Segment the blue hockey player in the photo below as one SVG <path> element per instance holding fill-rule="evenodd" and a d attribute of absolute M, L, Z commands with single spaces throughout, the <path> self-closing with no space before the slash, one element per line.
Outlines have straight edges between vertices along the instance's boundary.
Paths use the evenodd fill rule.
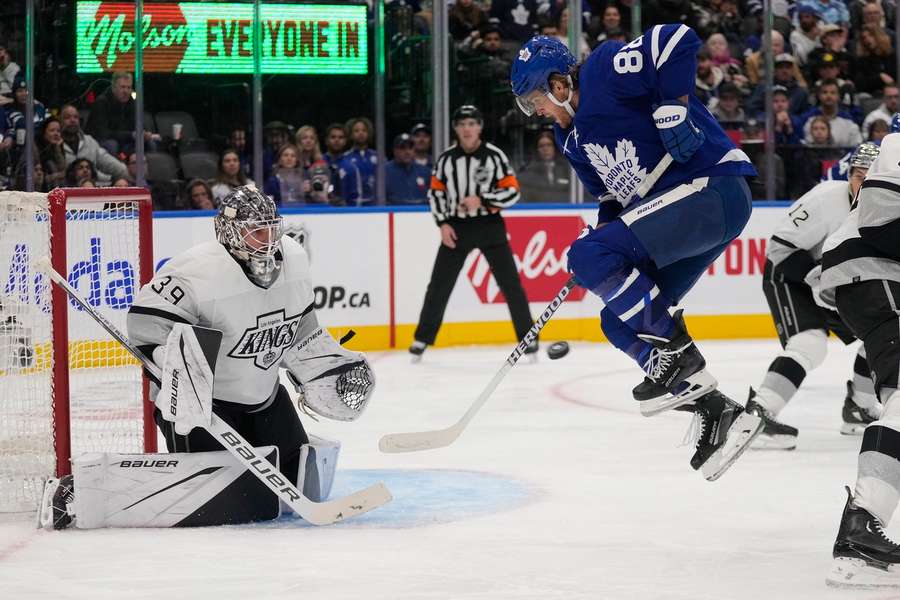
<path fill-rule="evenodd" d="M 511 81 L 517 104 L 525 114 L 553 118 L 556 142 L 589 192 L 599 200 L 598 226 L 586 229 L 571 246 L 567 263 L 578 283 L 602 299 L 601 326 L 610 342 L 634 359 L 646 374 L 633 393 L 647 417 L 672 408 L 694 412 L 698 446 L 690 464 L 710 480 L 718 478 L 738 457 L 762 427 L 759 416 L 715 390 L 717 382 L 705 369 L 705 361 L 688 333 L 680 310 L 670 315 L 669 308 L 680 301 L 708 267 L 747 224 L 751 209 L 751 195 L 745 178 L 757 174 L 748 157 L 732 143 L 703 104 L 694 97 L 696 54 L 702 43 L 694 31 L 683 24 L 656 25 L 630 43 L 610 42 L 600 45 L 581 65 L 558 39 L 537 35 L 522 46 L 512 68 Z"/>

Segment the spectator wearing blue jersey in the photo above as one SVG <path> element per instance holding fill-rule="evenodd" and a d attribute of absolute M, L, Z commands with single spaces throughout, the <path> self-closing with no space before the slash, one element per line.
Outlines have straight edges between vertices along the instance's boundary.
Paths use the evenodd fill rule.
<path fill-rule="evenodd" d="M 798 122 L 798 118 L 791 114 L 790 109 L 790 101 L 787 89 L 779 85 L 773 87 L 772 98 L 772 110 L 774 117 L 775 143 L 779 145 L 788 144 L 799 144 L 802 138 L 802 127 Z M 765 113 L 761 112 L 757 117 L 760 121 L 765 122 Z"/>
<path fill-rule="evenodd" d="M 326 128 L 324 139 L 326 151 L 323 154 L 323 158 L 329 169 L 332 188 L 332 197 L 336 203 L 343 204 L 343 198 L 341 184 L 340 171 L 347 144 L 347 136 L 343 125 L 336 123 L 332 123 Z"/>
<path fill-rule="evenodd" d="M 414 160 L 417 164 L 431 168 L 432 164 L 432 136 L 428 126 L 423 123 L 418 123 L 411 129 L 410 134 L 414 143 Z"/>
<path fill-rule="evenodd" d="M 825 80 L 820 84 L 816 93 L 818 105 L 802 115 L 800 121 L 802 125 L 804 137 L 812 139 L 810 128 L 813 117 L 822 116 L 827 118 L 834 144 L 843 147 L 856 146 L 863 142 L 860 127 L 855 123 L 851 114 L 841 109 L 839 103 L 839 90 L 837 82 L 833 80 Z"/>
<path fill-rule="evenodd" d="M 517 103 L 524 113 L 553 119 L 556 143 L 592 196 L 599 200 L 597 227 L 587 227 L 569 248 L 568 266 L 578 284 L 602 299 L 601 326 L 609 341 L 639 364 L 645 378 L 632 392 L 646 416 L 681 407 L 695 414 L 701 429 L 690 465 L 712 481 L 720 476 L 763 428 L 764 410 L 752 402 L 745 408 L 715 390 L 717 382 L 706 370 L 705 360 L 689 334 L 680 310 L 670 314 L 710 265 L 742 231 L 750 217 L 752 201 L 747 179 L 758 174 L 746 154 L 734 145 L 703 104 L 694 95 L 697 53 L 702 43 L 696 33 L 684 24 L 655 25 L 631 43 L 606 42 L 579 65 L 563 43 L 546 36 L 535 37 L 521 48 L 514 63 L 511 80 Z"/>
<path fill-rule="evenodd" d="M 28 92 L 24 77 L 21 73 L 16 76 L 12 86 L 12 90 L 9 94 L 12 98 L 12 102 L 5 106 L 6 119 L 3 140 L 0 144 L 0 150 L 10 150 L 11 162 L 16 163 L 24 152 L 26 133 L 25 104 L 28 96 Z M 35 99 L 34 104 L 33 124 L 35 132 L 39 132 L 45 120 L 49 116 L 43 104 Z"/>
<path fill-rule="evenodd" d="M 521 42 L 528 40 L 536 32 L 538 13 L 538 2 L 534 0 L 492 0 L 489 15 L 491 20 L 499 25 L 503 38 Z"/>
<path fill-rule="evenodd" d="M 431 174 L 430 168 L 419 164 L 414 161 L 414 141 L 409 134 L 404 133 L 395 137 L 393 145 L 394 158 L 385 164 L 386 190 L 387 204 L 426 204 Z"/>
<path fill-rule="evenodd" d="M 850 18 L 849 11 L 846 4 L 841 0 L 801 0 L 798 4 L 799 7 L 808 7 L 815 11 L 821 18 L 824 23 L 846 26 L 850 24 Z"/>
<path fill-rule="evenodd" d="M 343 157 L 339 166 L 339 174 L 343 198 L 347 205 L 352 206 L 370 205 L 375 203 L 375 171 L 378 158 L 376 152 L 370 148 L 373 135 L 373 128 L 370 120 L 364 117 L 359 117 L 349 120 L 345 129 L 351 141 L 352 147 Z"/>

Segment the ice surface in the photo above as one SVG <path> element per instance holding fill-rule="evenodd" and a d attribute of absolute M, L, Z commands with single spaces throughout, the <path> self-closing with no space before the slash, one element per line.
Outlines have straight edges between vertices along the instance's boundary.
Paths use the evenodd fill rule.
<path fill-rule="evenodd" d="M 311 527 L 291 517 L 263 525 L 182 530 L 35 531 L 29 522 L 0 523 L 0 599 L 271 598 L 346 600 L 395 599 L 594 599 L 775 600 L 900 598 L 900 592 L 849 592 L 825 588 L 824 579 L 844 499 L 843 484 L 853 484 L 860 438 L 839 435 L 840 410 L 854 350 L 832 341 L 826 363 L 814 372 L 781 417 L 801 430 L 798 448 L 795 452 L 748 452 L 716 483 L 708 483 L 688 466 L 691 448 L 678 447 L 690 418 L 679 413 L 642 418 L 629 394 L 639 377 L 636 367 L 609 346 L 575 343 L 565 359 L 517 365 L 459 440 L 447 449 L 404 455 L 380 455 L 376 441 L 384 433 L 445 427 L 457 420 L 501 365 L 509 347 L 429 349 L 421 365 L 411 365 L 405 352 L 373 354 L 379 389 L 360 423 L 305 422 L 309 430 L 344 442 L 334 493 L 341 495 L 380 479 L 393 491 L 395 502 L 359 518 L 329 527 Z M 749 385 L 757 385 L 778 348 L 776 340 L 701 343 L 721 390 L 743 402 Z M 900 524 L 888 530 L 899 538 Z"/>

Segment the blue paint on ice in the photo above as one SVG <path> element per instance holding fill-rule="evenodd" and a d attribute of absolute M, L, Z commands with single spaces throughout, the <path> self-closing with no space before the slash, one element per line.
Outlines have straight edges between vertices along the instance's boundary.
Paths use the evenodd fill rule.
<path fill-rule="evenodd" d="M 368 513 L 334 525 L 340 527 L 381 528 L 407 528 L 446 523 L 488 515 L 517 508 L 525 504 L 537 494 L 524 483 L 502 475 L 475 471 L 434 469 L 430 470 L 352 470 L 338 471 L 330 498 L 341 497 L 379 482 L 384 482 L 394 496 L 391 502 Z M 310 527 L 307 523 L 291 515 L 272 522 L 257 524 L 253 527 L 271 528 Z"/>

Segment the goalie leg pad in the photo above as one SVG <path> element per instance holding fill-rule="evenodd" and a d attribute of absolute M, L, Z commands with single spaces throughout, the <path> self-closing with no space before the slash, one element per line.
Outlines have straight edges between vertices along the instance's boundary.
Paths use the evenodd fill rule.
<path fill-rule="evenodd" d="M 320 502 L 326 500 L 330 494 L 336 469 L 338 457 L 341 447 L 341 443 L 309 434 L 309 443 L 302 446 L 300 450 L 300 461 L 298 475 L 298 486 L 307 498 L 315 502 Z"/>
<path fill-rule="evenodd" d="M 73 472 L 75 483 L 74 514 L 76 527 L 86 529 L 109 527 L 175 527 L 235 524 L 274 519 L 280 516 L 280 502 L 274 494 L 227 451 L 161 454 L 133 454 L 89 453 L 73 460 Z M 278 464 L 278 448 L 268 446 L 258 449 L 274 466 Z"/>

